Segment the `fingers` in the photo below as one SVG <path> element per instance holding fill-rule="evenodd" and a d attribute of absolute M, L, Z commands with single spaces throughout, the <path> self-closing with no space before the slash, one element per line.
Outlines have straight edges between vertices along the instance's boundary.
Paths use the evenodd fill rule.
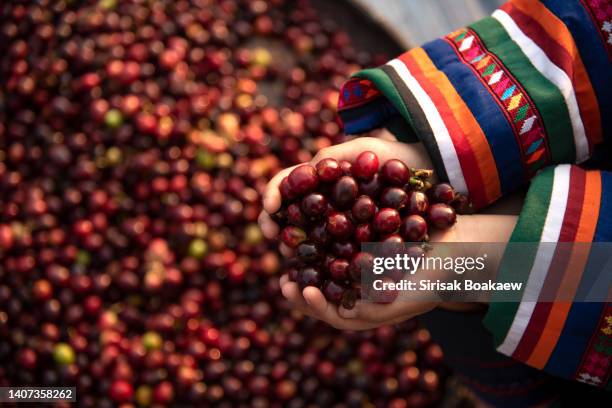
<path fill-rule="evenodd" d="M 279 226 L 272 220 L 270 216 L 266 211 L 262 211 L 258 218 L 258 222 L 264 236 L 268 239 L 273 239 L 278 235 L 279 231 Z"/>
<path fill-rule="evenodd" d="M 274 214 L 280 208 L 281 204 L 281 197 L 279 189 L 279 185 L 283 178 L 287 176 L 297 165 L 285 169 L 276 174 L 270 181 L 266 187 L 264 194 L 263 201 L 263 206 L 265 211 L 269 214 Z"/>
<path fill-rule="evenodd" d="M 370 322 L 377 322 L 381 325 L 383 322 L 408 320 L 407 319 L 424 313 L 434 308 L 435 302 L 413 302 L 398 300 L 388 304 L 382 304 L 360 301 L 356 302 L 355 307 L 349 310 L 340 307 L 338 311 L 339 315 L 345 319 L 355 319 Z"/>
<path fill-rule="evenodd" d="M 279 250 L 284 257 L 288 258 L 293 256 L 294 254 L 294 250 L 285 244 L 281 242 L 279 245 Z"/>
<path fill-rule="evenodd" d="M 297 283 L 289 281 L 287 275 L 283 275 L 280 282 L 281 284 L 281 291 L 283 295 L 287 300 L 291 302 L 293 307 L 298 308 L 302 310 L 307 309 L 309 305 L 307 304 Z"/>

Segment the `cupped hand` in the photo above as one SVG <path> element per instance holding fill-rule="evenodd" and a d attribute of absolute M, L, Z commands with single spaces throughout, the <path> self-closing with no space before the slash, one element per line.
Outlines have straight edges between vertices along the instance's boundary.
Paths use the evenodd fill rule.
<path fill-rule="evenodd" d="M 380 165 L 391 159 L 398 159 L 404 162 L 410 167 L 432 169 L 432 163 L 426 150 L 422 144 L 418 143 L 410 144 L 370 137 L 361 137 L 341 144 L 321 149 L 310 162 L 313 166 L 325 158 L 333 158 L 337 160 L 353 161 L 362 151 L 372 151 L 378 156 Z M 279 189 L 279 184 L 297 165 L 281 171 L 272 178 L 266 188 L 263 199 L 263 205 L 264 209 L 259 216 L 259 223 L 265 237 L 271 239 L 277 236 L 279 232 L 278 225 L 269 217 L 281 208 L 281 197 Z M 286 256 L 290 253 L 289 248 L 281 244 L 280 249 Z"/>
<path fill-rule="evenodd" d="M 327 301 L 321 291 L 315 287 L 306 287 L 301 291 L 297 283 L 289 281 L 288 276 L 284 275 L 279 279 L 282 293 L 289 301 L 294 308 L 309 316 L 324 321 L 337 329 L 352 330 L 366 330 L 385 325 L 398 323 L 427 312 L 438 306 L 445 306 L 441 303 L 427 300 L 411 300 L 411 293 L 402 291 L 396 300 L 387 304 L 380 304 L 369 302 L 357 301 L 354 308 L 349 310 Z M 508 242 L 513 229 L 516 223 L 517 217 L 512 215 L 459 215 L 455 226 L 448 230 L 431 232 L 431 242 Z M 496 256 L 489 256 L 487 263 L 487 267 L 497 271 L 503 251 Z M 466 254 L 455 254 L 461 256 Z"/>

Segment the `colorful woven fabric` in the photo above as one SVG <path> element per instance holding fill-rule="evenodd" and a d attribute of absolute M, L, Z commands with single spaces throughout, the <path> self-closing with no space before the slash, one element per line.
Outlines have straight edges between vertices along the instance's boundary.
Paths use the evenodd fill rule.
<path fill-rule="evenodd" d="M 465 28 L 454 32 L 446 37 L 454 46 L 461 58 L 475 70 L 507 114 L 508 120 L 512 127 L 519 142 L 522 160 L 528 172 L 532 176 L 539 169 L 550 162 L 550 155 L 544 127 L 540 115 L 529 96 L 518 82 L 498 58 L 486 49 L 479 38 L 473 30 Z"/>
<path fill-rule="evenodd" d="M 533 243 L 527 247 L 508 246 L 498 276 L 500 282 L 523 282 L 522 302 L 506 298 L 507 294 L 495 294 L 484 323 L 491 331 L 498 351 L 530 366 L 558 376 L 610 388 L 611 363 L 608 318 L 610 305 L 601 302 L 611 290 L 610 275 L 603 270 L 609 251 L 597 250 L 599 243 L 612 242 L 612 174 L 595 170 L 586 171 L 574 165 L 600 155 L 602 141 L 612 141 L 612 74 L 610 25 L 611 3 L 603 0 L 513 0 L 494 12 L 492 16 L 407 52 L 378 68 L 361 71 L 342 89 L 339 113 L 348 133 L 384 126 L 396 131 L 399 140 L 410 141 L 416 136 L 427 148 L 441 179 L 447 179 L 458 191 L 468 193 L 478 210 L 532 181 L 511 241 Z"/>
<path fill-rule="evenodd" d="M 606 47 L 609 57 L 612 58 L 612 3 L 607 0 L 581 0 L 581 2 L 588 11 L 595 25 L 599 28 L 599 32 L 602 41 Z"/>
<path fill-rule="evenodd" d="M 574 378 L 578 381 L 597 386 L 602 386 L 608 383 L 612 374 L 612 305 L 607 305 L 602 314 L 602 317 L 595 331 Z"/>

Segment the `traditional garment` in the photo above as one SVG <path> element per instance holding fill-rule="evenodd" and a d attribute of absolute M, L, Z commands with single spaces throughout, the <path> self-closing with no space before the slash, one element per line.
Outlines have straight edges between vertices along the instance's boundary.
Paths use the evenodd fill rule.
<path fill-rule="evenodd" d="M 427 148 L 441 178 L 449 181 L 457 190 L 470 196 L 477 208 L 482 208 L 530 183 L 523 209 L 510 242 L 582 242 L 587 250 L 557 251 L 551 255 L 537 249 L 523 257 L 524 289 L 537 294 L 544 286 L 557 288 L 582 300 L 594 281 L 603 282 L 609 292 L 612 270 L 605 276 L 591 276 L 599 270 L 589 266 L 597 261 L 588 250 L 590 243 L 612 242 L 612 173 L 601 170 L 586 170 L 579 166 L 594 155 L 605 141 L 612 143 L 612 4 L 609 0 L 513 0 L 495 11 L 491 16 L 403 54 L 378 68 L 362 70 L 347 81 L 340 92 L 339 113 L 347 133 L 358 133 L 386 125 L 400 140 L 408 142 L 420 140 Z M 599 302 L 497 302 L 493 299 L 484 321 L 493 336 L 498 351 L 539 370 L 602 388 L 612 389 L 612 304 Z M 501 266 L 499 278 L 503 282 L 508 265 L 506 256 Z M 552 264 L 565 273 L 547 276 Z"/>

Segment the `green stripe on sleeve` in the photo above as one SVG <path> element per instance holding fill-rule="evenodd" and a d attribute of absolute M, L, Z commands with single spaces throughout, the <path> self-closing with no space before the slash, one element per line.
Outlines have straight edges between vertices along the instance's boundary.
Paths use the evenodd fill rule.
<path fill-rule="evenodd" d="M 495 18 L 490 17 L 479 21 L 470 26 L 479 36 L 487 48 L 499 58 L 521 84 L 534 102 L 542 117 L 547 133 L 553 163 L 573 163 L 576 157 L 572 126 L 568 110 L 564 99 L 558 88 L 535 68 L 519 47 L 510 37 L 501 24 Z"/>
<path fill-rule="evenodd" d="M 406 107 L 398 91 L 393 83 L 386 73 L 380 68 L 363 69 L 352 76 L 354 77 L 361 78 L 370 80 L 385 97 L 390 100 L 405 120 L 414 128 L 413 120 Z"/>
<path fill-rule="evenodd" d="M 533 179 L 525 203 L 510 239 L 510 243 L 532 243 L 530 244 L 509 246 L 504 253 L 497 277 L 497 282 L 523 282 L 524 289 L 537 253 L 537 244 L 540 240 L 547 215 L 554 181 L 554 165 L 545 169 Z M 509 301 L 503 297 L 510 296 L 514 298 L 516 294 L 511 295 L 500 292 L 493 295 L 490 303 L 488 312 L 484 319 L 485 326 L 492 332 L 496 345 L 501 344 L 511 326 L 520 303 Z"/>

